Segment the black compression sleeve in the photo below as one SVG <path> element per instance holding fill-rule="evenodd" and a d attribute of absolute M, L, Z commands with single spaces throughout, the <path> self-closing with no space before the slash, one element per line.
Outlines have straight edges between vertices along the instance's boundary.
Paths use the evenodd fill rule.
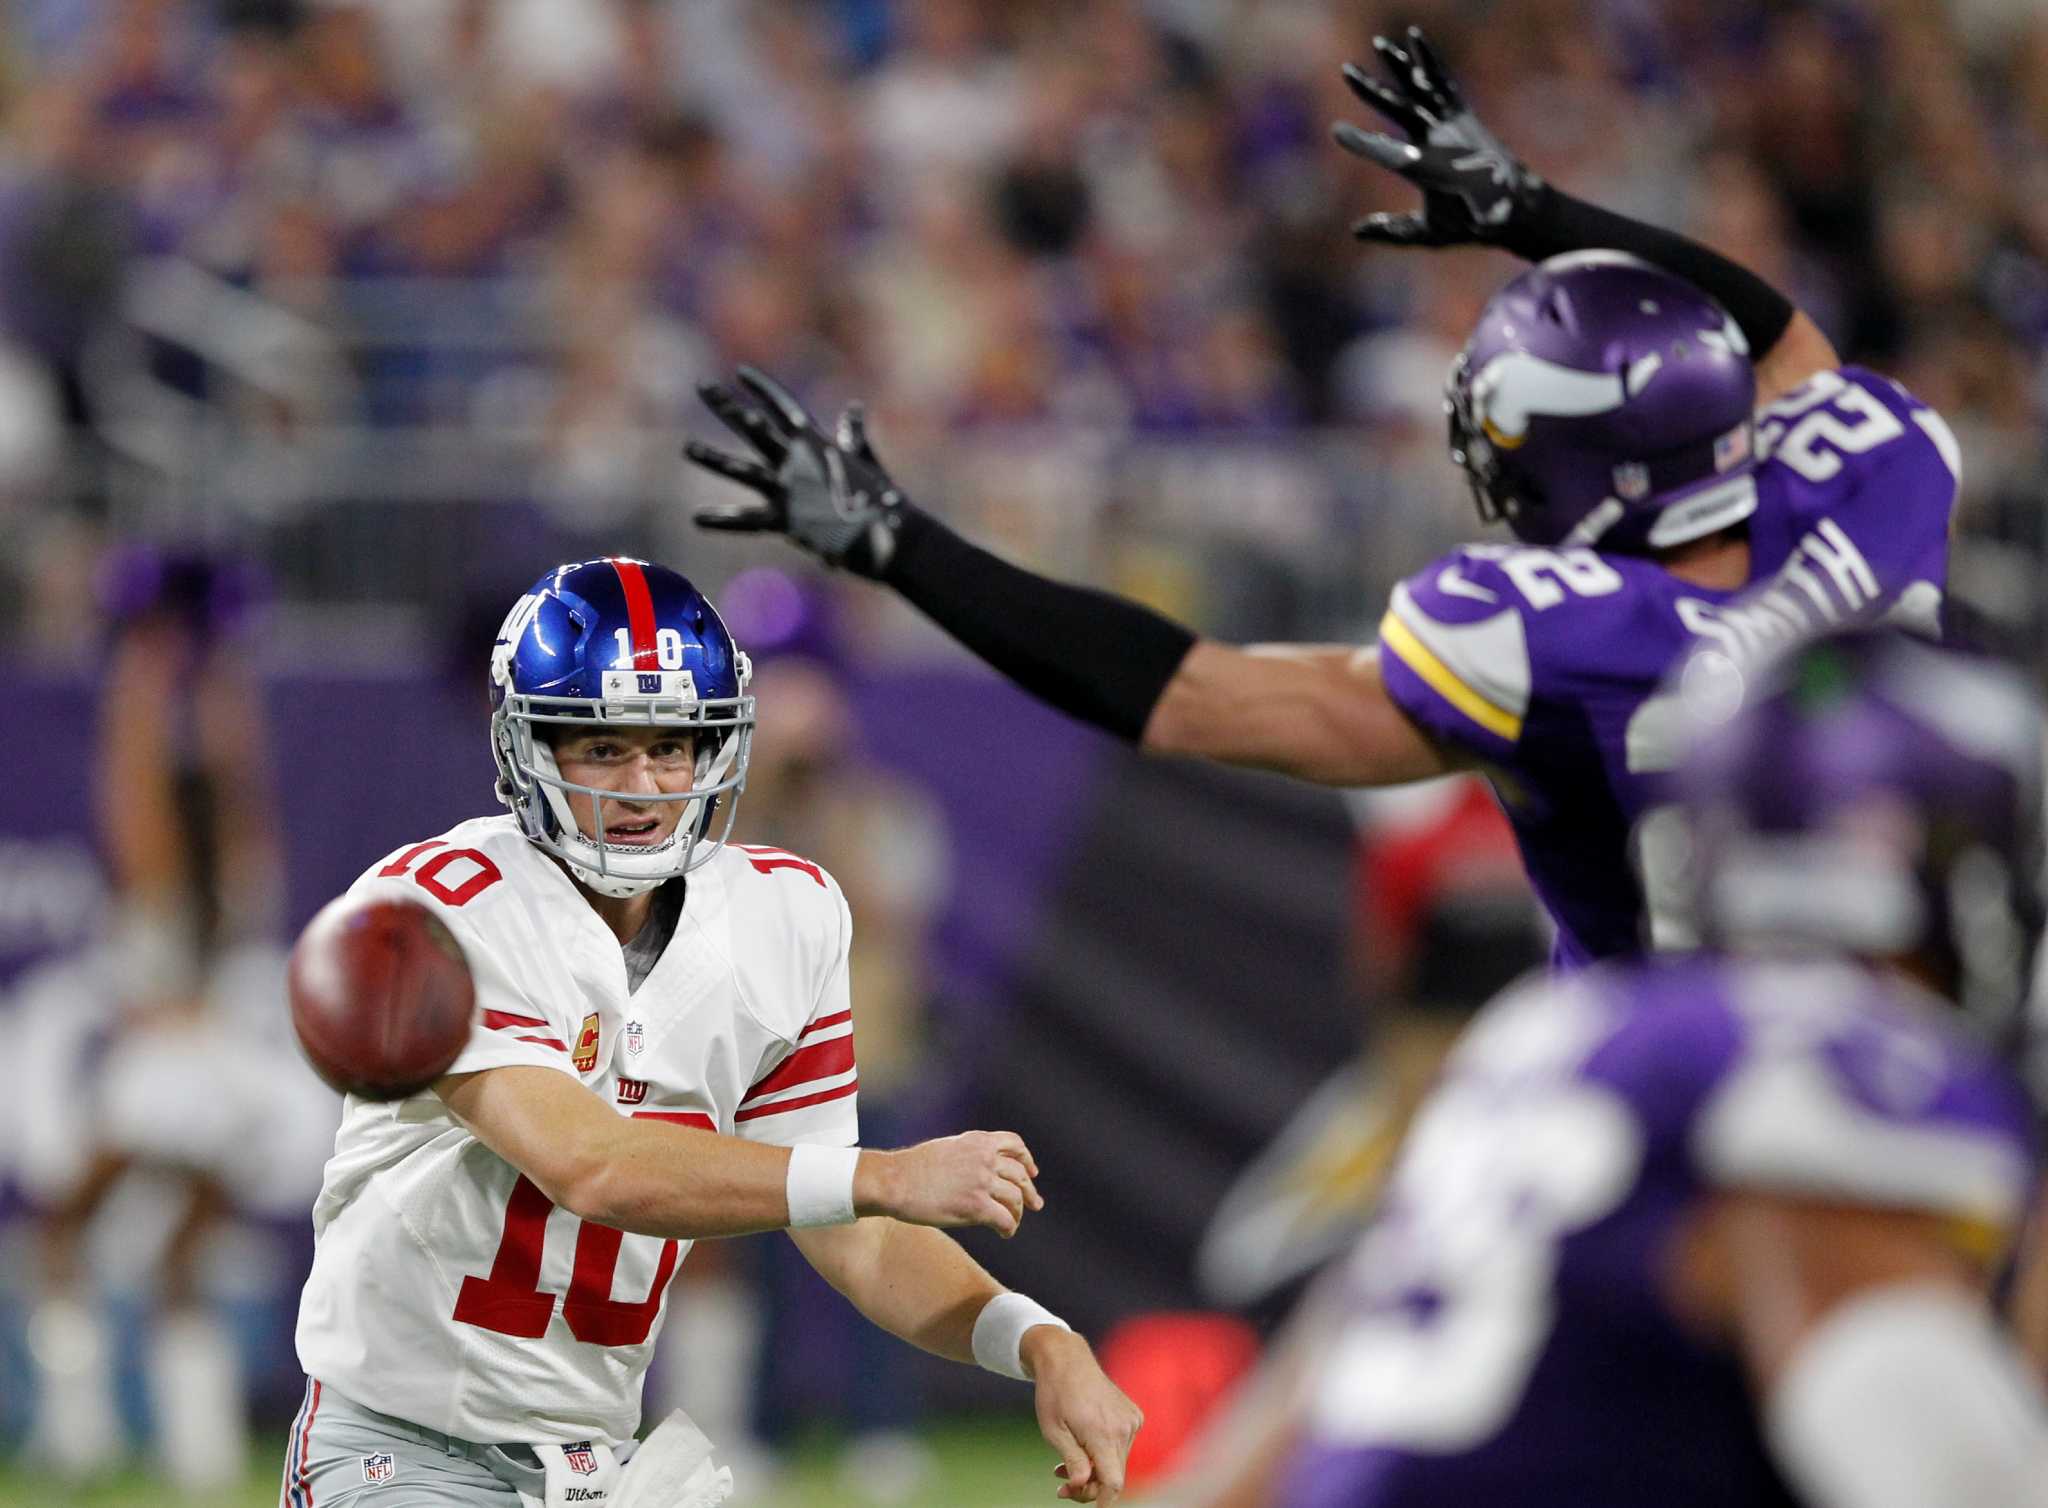
<path fill-rule="evenodd" d="M 1755 273 L 1688 238 L 1573 198 L 1546 184 L 1529 207 L 1515 216 L 1506 246 L 1531 262 L 1569 251 L 1608 248 L 1627 252 L 1694 283 L 1728 310 L 1759 359 L 1774 346 L 1790 324 L 1796 306 Z"/>
<path fill-rule="evenodd" d="M 1006 562 L 973 545 L 921 510 L 906 503 L 884 580 L 970 650 L 1022 688 L 1062 711 L 1133 743 L 1139 742 L 1152 710 L 1196 639 L 1193 632 L 1145 607 L 1099 591 L 1052 581 Z"/>

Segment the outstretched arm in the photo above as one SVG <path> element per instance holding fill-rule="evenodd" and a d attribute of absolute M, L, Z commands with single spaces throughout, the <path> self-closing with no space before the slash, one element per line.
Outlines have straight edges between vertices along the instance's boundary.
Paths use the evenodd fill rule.
<path fill-rule="evenodd" d="M 1270 770 L 1337 787 L 1390 785 L 1444 774 L 1459 766 L 1447 750 L 1424 734 L 1389 696 L 1382 678 L 1378 649 L 1370 647 L 1291 645 L 1229 646 L 1203 640 L 1194 646 L 1162 693 L 1144 730 L 1143 747 L 1154 752 L 1197 755 L 1235 765 Z"/>
<path fill-rule="evenodd" d="M 1571 197 L 1532 172 L 1478 118 L 1420 28 L 1411 27 L 1402 41 L 1375 37 L 1375 48 L 1389 76 L 1385 82 L 1352 63 L 1344 66 L 1345 81 L 1359 98 L 1402 130 L 1406 141 L 1341 122 L 1333 130 L 1340 147 L 1404 177 L 1423 191 L 1423 205 L 1413 212 L 1369 215 L 1353 228 L 1362 240 L 1405 246 L 1497 245 L 1533 262 L 1575 250 L 1622 250 L 1688 280 L 1720 302 L 1742 330 L 1756 359 L 1759 406 L 1841 363 L 1826 335 L 1786 297 L 1748 269 L 1688 238 Z"/>
<path fill-rule="evenodd" d="M 832 438 L 824 434 L 791 395 L 762 373 L 742 368 L 739 388 L 706 387 L 705 402 L 759 457 L 739 457 L 694 441 L 686 452 L 695 463 L 754 492 L 746 504 L 701 509 L 696 521 L 714 529 L 784 533 L 828 562 L 886 583 L 1016 685 L 1072 716 L 1155 753 L 1198 756 L 1336 785 L 1388 784 L 1444 773 L 1452 764 L 1387 697 L 1374 651 L 1323 646 L 1230 647 L 1206 640 L 1143 605 L 1100 591 L 1049 580 L 981 550 L 911 503 L 885 472 L 853 410 Z"/>
<path fill-rule="evenodd" d="M 982 1317 L 1005 1290 L 953 1240 L 939 1232 L 887 1220 L 864 1220 L 852 1225 L 792 1232 L 792 1238 L 817 1271 L 874 1323 L 909 1342 L 951 1360 L 992 1365 L 991 1341 Z M 1060 1497 L 1082 1502 L 1114 1502 L 1123 1489 L 1125 1460 L 1143 1415 L 1102 1372 L 1086 1340 L 1048 1317 L 1048 1322 L 1028 1325 L 1016 1340 L 1018 1370 L 1035 1384 L 1038 1417 L 1046 1439 L 1062 1456 Z"/>
<path fill-rule="evenodd" d="M 727 1236 L 787 1227 L 803 1217 L 801 1180 L 791 1180 L 792 1160 L 804 1152 L 649 1119 L 623 1116 L 568 1074 L 542 1067 L 506 1066 L 446 1077 L 434 1087 L 451 1112 L 484 1144 L 528 1177 L 553 1202 L 586 1220 L 631 1232 L 681 1240 Z M 1023 1142 L 1012 1133 L 971 1132 L 892 1152 L 861 1149 L 854 1160 L 846 1213 L 838 1218 L 885 1214 L 926 1225 L 984 1225 L 1008 1237 L 1026 1212 L 1043 1206 L 1032 1181 L 1036 1169 Z"/>

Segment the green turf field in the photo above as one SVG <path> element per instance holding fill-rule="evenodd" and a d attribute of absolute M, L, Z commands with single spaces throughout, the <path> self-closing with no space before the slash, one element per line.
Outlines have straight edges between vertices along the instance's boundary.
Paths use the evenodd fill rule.
<path fill-rule="evenodd" d="M 994 1423 L 952 1423 L 935 1428 L 927 1435 L 936 1457 L 936 1474 L 923 1491 L 894 1501 L 898 1508 L 1029 1508 L 1056 1503 L 1055 1457 L 1027 1421 L 1003 1421 Z M 106 1486 L 85 1491 L 59 1489 L 0 1464 L 0 1508 L 164 1508 L 184 1502 L 141 1475 L 127 1475 Z M 798 1450 L 773 1497 L 741 1492 L 736 1508 L 858 1508 L 838 1479 L 838 1452 L 830 1440 L 818 1440 Z M 281 1439 L 254 1462 L 242 1493 L 208 1502 L 207 1508 L 275 1508 L 283 1446 Z"/>

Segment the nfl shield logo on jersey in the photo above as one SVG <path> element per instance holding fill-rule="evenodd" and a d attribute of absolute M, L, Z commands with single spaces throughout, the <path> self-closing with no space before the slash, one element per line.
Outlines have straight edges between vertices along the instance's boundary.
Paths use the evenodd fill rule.
<path fill-rule="evenodd" d="M 570 1471 L 583 1475 L 594 1474 L 599 1466 L 590 1442 L 584 1441 L 564 1446 L 564 1460 Z"/>
<path fill-rule="evenodd" d="M 624 1043 L 629 1056 L 636 1057 L 640 1055 L 644 1046 L 644 1025 L 636 1020 L 628 1022 L 624 1030 Z"/>
<path fill-rule="evenodd" d="M 1612 472 L 1616 491 L 1623 500 L 1632 502 L 1639 501 L 1649 494 L 1651 480 L 1648 467 L 1640 463 L 1630 463 L 1618 464 Z"/>
<path fill-rule="evenodd" d="M 362 1476 L 367 1484 L 380 1485 L 391 1480 L 395 1474 L 395 1456 L 387 1452 L 367 1455 L 362 1458 Z"/>

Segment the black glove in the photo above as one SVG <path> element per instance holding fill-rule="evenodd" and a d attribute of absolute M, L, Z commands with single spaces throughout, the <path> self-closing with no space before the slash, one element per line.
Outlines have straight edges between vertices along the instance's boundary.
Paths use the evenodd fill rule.
<path fill-rule="evenodd" d="M 693 440 L 684 447 L 689 461 L 758 493 L 759 502 L 701 508 L 693 516 L 699 526 L 716 530 L 783 533 L 830 564 L 879 580 L 889 564 L 908 503 L 880 463 L 867 438 L 861 406 L 851 404 L 840 419 L 836 437 L 826 435 L 787 389 L 756 369 L 742 365 L 737 374 L 740 391 L 720 383 L 703 384 L 698 392 L 712 412 L 761 458 L 757 462 Z"/>
<path fill-rule="evenodd" d="M 1344 79 L 1355 94 L 1407 132 L 1408 143 L 1340 121 L 1332 132 L 1342 148 L 1403 176 L 1423 191 L 1423 207 L 1417 212 L 1368 215 L 1352 227 L 1358 239 L 1408 246 L 1439 247 L 1478 243 L 1501 244 L 1511 240 L 1518 216 L 1526 216 L 1546 186 L 1475 117 L 1444 65 L 1419 28 L 1409 28 L 1405 47 L 1379 36 L 1373 45 L 1395 81 L 1391 88 L 1352 63 L 1343 64 Z"/>

